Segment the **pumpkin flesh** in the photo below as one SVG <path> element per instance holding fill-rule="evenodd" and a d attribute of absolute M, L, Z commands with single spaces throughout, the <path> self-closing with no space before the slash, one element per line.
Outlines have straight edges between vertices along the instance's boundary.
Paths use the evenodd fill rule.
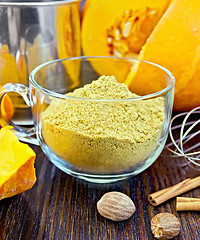
<path fill-rule="evenodd" d="M 89 56 L 103 56 L 132 57 L 136 57 L 152 31 L 155 27 L 163 13 L 168 6 L 169 0 L 161 1 L 157 0 L 153 1 L 146 0 L 140 1 L 124 0 L 126 1 L 115 1 L 114 5 L 112 1 L 106 0 L 101 1 L 95 0 L 87 0 L 83 13 L 82 30 L 82 46 L 84 55 Z M 123 73 L 118 71 L 117 64 L 110 62 L 109 69 L 108 69 L 106 60 L 106 64 L 97 65 L 97 64 L 91 62 L 92 65 L 99 74 L 100 75 L 115 75 L 119 82 L 123 82 L 130 68 L 130 64 L 125 64 Z"/>
<path fill-rule="evenodd" d="M 17 194 L 27 190 L 31 188 L 35 182 L 36 178 L 34 164 L 35 158 L 36 156 L 33 150 L 26 144 L 20 142 L 17 138 L 10 130 L 13 127 L 5 127 L 0 129 L 0 175 L 1 175 L 0 182 L 0 200 L 4 198 L 10 197 Z"/>
<path fill-rule="evenodd" d="M 183 0 L 174 0 L 163 16 L 154 30 L 148 39 L 140 54 L 139 58 L 159 64 L 165 67 L 171 71 L 175 77 L 176 81 L 175 87 L 174 110 L 179 111 L 189 110 L 200 105 L 200 99 L 199 95 L 200 91 L 199 77 L 200 71 L 200 33 L 199 18 L 200 1 L 190 0 L 191 1 Z M 142 81 L 146 81 L 146 87 L 151 80 L 150 77 L 154 73 L 148 72 L 148 77 L 144 65 L 139 65 L 137 71 L 134 70 L 136 74 L 133 81 L 126 80 L 132 91 L 141 80 L 137 78 L 137 74 L 143 72 Z"/>

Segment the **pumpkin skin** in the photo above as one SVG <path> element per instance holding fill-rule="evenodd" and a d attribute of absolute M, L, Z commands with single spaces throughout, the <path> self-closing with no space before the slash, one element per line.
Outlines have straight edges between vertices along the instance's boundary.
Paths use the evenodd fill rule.
<path fill-rule="evenodd" d="M 140 54 L 139 58 L 159 64 L 170 70 L 175 77 L 176 81 L 175 86 L 174 111 L 180 111 L 189 110 L 200 105 L 200 23 L 200 1 L 192 0 L 175 0 L 167 10 L 154 30 L 148 39 L 143 49 Z M 145 74 L 145 70 L 142 65 L 138 67 L 138 71 L 143 71 L 144 73 L 143 78 L 147 77 Z M 138 81 L 134 78 L 135 85 Z M 130 89 L 134 86 L 130 84 Z M 149 73 L 148 80 L 149 80 Z"/>
<path fill-rule="evenodd" d="M 86 0 L 85 6 L 83 10 L 82 29 L 81 36 L 82 42 L 82 46 L 83 54 L 87 56 L 117 56 L 111 53 L 110 47 L 108 43 L 108 32 L 111 27 L 119 20 L 115 20 L 121 18 L 123 23 L 123 16 L 127 11 L 131 11 L 136 15 L 138 10 L 145 13 L 145 9 L 147 8 L 153 11 L 156 11 L 155 17 L 153 19 L 153 25 L 156 25 L 165 10 L 168 6 L 170 0 L 159 1 L 161 0 L 156 0 L 152 1 L 148 0 L 139 1 L 133 0 L 115 1 L 115 3 L 110 0 Z M 119 82 L 124 82 L 126 76 L 129 70 L 130 66 L 129 64 L 125 64 L 123 73 L 118 71 L 118 65 L 113 63 L 113 60 L 109 65 L 109 69 L 106 60 L 106 64 L 97 65 L 91 62 L 92 65 L 97 72 L 101 75 L 115 75 L 115 76 Z M 136 56 L 139 52 L 133 52 L 130 54 L 123 55 L 123 57 Z M 145 16 L 140 16 L 139 12 L 138 18 L 142 18 Z M 127 41 L 124 38 L 123 41 Z"/>

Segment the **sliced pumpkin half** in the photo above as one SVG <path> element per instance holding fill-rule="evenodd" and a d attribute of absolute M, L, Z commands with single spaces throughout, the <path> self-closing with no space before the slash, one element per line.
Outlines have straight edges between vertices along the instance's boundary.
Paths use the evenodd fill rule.
<path fill-rule="evenodd" d="M 199 77 L 200 71 L 200 16 L 199 12 L 200 6 L 200 1 L 194 0 L 176 0 L 166 1 L 148 0 L 140 1 L 132 0 L 117 1 L 105 0 L 100 1 L 96 0 L 87 0 L 86 8 L 83 12 L 82 35 L 82 44 L 84 55 L 99 55 L 127 57 L 132 56 L 144 60 L 156 63 L 170 70 L 175 77 L 176 81 L 175 85 L 174 108 L 175 111 L 186 111 L 200 105 L 200 99 L 199 95 L 200 91 Z M 100 75 L 109 73 L 114 74 L 118 80 L 126 83 L 132 91 L 143 94 L 153 93 L 161 88 L 156 84 L 151 84 L 156 77 L 154 72 L 144 64 L 138 64 L 138 66 L 125 66 L 123 71 L 119 72 L 114 64 L 100 66 L 92 64 L 95 69 Z M 143 81 L 143 88 L 139 90 L 141 81 Z"/>

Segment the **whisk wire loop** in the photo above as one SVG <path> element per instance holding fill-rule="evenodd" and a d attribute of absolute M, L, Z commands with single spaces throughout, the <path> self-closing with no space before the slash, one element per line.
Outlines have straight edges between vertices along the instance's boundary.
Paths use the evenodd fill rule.
<path fill-rule="evenodd" d="M 185 163 L 180 165 L 182 166 L 186 166 L 188 165 L 198 170 L 200 170 L 200 159 L 200 151 L 193 151 L 196 149 L 200 146 L 200 143 L 197 143 L 190 147 L 186 149 L 184 149 L 184 145 L 194 138 L 199 134 L 200 134 L 200 130 L 195 131 L 197 132 L 192 132 L 192 130 L 200 124 L 200 119 L 199 119 L 195 121 L 191 121 L 189 122 L 188 120 L 191 115 L 198 114 L 200 113 L 200 107 L 197 107 L 188 112 L 185 112 L 178 114 L 171 119 L 170 126 L 169 135 L 172 142 L 166 145 L 166 147 L 173 155 L 170 157 L 183 157 L 185 161 Z M 178 140 L 175 140 L 173 134 L 174 130 L 178 130 L 176 129 L 180 129 L 180 133 L 179 138 Z M 175 120 L 182 117 L 184 117 L 182 124 L 175 125 L 173 126 Z M 174 146 L 175 150 L 171 149 L 172 146 Z M 185 132 L 186 127 L 188 127 L 186 131 Z"/>

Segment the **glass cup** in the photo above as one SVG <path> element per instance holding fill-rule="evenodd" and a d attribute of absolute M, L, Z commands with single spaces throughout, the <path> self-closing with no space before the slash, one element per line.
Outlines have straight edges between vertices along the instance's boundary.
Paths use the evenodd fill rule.
<path fill-rule="evenodd" d="M 20 83 L 28 86 L 29 76 L 32 70 L 37 66 L 43 63 L 59 58 L 63 58 L 76 57 L 81 55 L 80 38 L 80 0 L 31 0 L 27 1 L 21 0 L 11 0 L 7 1 L 1 0 L 0 5 L 0 86 L 10 82 Z M 29 125 L 33 124 L 31 110 L 24 102 L 19 94 L 9 93 L 10 97 L 13 103 L 14 111 L 13 121 L 17 124 L 24 125 Z"/>
<path fill-rule="evenodd" d="M 17 126 L 11 121 L 6 121 L 1 112 L 0 121 L 1 126 L 12 125 L 14 133 L 23 141 L 40 145 L 43 151 L 52 163 L 65 172 L 73 176 L 89 181 L 99 183 L 107 183 L 125 179 L 141 172 L 147 168 L 157 159 L 164 147 L 168 134 L 173 104 L 175 79 L 172 74 L 165 68 L 156 64 L 129 58 L 107 57 L 80 57 L 54 60 L 43 64 L 35 68 L 31 73 L 29 79 L 29 87 L 18 83 L 8 83 L 2 87 L 3 94 L 14 92 L 20 94 L 32 111 L 34 126 L 30 129 Z M 102 75 L 115 77 L 118 81 L 126 84 L 111 83 L 109 79 L 105 85 L 106 78 L 113 79 Z M 101 75 L 101 82 L 95 82 Z M 79 82 L 78 86 L 73 82 Z M 112 84 L 116 87 L 111 89 Z"/>

